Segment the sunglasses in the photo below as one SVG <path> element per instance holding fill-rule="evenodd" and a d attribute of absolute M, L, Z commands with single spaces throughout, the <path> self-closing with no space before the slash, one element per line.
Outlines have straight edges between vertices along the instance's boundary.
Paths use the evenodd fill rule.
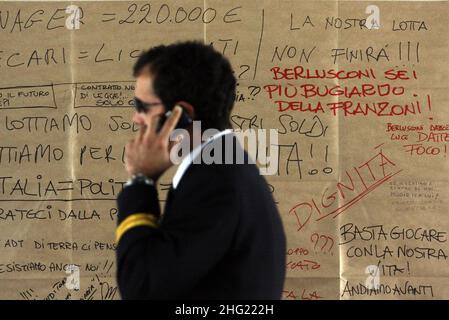
<path fill-rule="evenodd" d="M 134 97 L 134 106 L 137 112 L 140 113 L 145 113 L 150 107 L 158 105 L 162 105 L 162 103 L 161 102 L 153 103 L 147 103 L 142 101 L 136 97 Z"/>

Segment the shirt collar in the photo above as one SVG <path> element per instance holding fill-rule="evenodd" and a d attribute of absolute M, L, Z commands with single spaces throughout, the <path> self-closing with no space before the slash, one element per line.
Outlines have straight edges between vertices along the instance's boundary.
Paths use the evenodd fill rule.
<path fill-rule="evenodd" d="M 195 147 L 181 162 L 177 169 L 176 173 L 173 177 L 172 182 L 173 187 L 175 190 L 185 172 L 192 163 L 195 158 L 200 154 L 202 149 L 205 145 L 222 136 L 226 134 L 232 133 L 232 129 L 226 129 L 224 130 L 219 132 L 214 135 L 200 145 Z"/>

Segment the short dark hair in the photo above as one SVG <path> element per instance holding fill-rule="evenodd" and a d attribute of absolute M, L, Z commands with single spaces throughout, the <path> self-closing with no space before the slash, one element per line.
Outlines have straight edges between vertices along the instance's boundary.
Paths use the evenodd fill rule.
<path fill-rule="evenodd" d="M 195 109 L 195 120 L 201 120 L 202 129 L 215 128 L 221 130 L 231 127 L 230 116 L 234 104 L 236 93 L 236 80 L 229 60 L 210 46 L 197 41 L 178 42 L 167 46 L 163 45 L 154 47 L 143 53 L 138 59 L 133 68 L 133 76 L 137 77 L 148 66 L 153 79 L 153 86 L 154 92 L 168 109 L 172 109 L 177 101 L 185 101 L 193 105 Z"/>

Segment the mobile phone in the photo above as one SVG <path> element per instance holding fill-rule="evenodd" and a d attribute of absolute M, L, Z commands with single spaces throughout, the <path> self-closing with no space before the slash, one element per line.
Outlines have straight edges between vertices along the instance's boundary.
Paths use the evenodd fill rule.
<path fill-rule="evenodd" d="M 193 121 L 192 119 L 184 109 L 181 105 L 177 105 L 182 108 L 182 112 L 179 120 L 175 128 L 175 129 L 184 128 L 188 127 Z M 170 109 L 165 112 L 160 118 L 157 131 L 159 132 L 162 128 L 165 122 L 170 116 L 172 112 L 172 109 Z"/>

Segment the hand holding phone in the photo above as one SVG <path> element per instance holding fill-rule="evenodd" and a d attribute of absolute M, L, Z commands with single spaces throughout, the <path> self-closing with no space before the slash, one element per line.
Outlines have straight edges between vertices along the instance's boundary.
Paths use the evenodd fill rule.
<path fill-rule="evenodd" d="M 160 176 L 164 172 L 173 164 L 170 159 L 170 136 L 172 132 L 176 127 L 180 118 L 183 109 L 177 105 L 169 114 L 165 113 L 163 116 L 164 119 L 162 127 L 157 132 L 155 127 L 141 126 L 137 136 L 126 145 L 125 152 L 125 168 L 130 176 L 139 174 L 144 175 L 156 181 Z"/>
<path fill-rule="evenodd" d="M 179 120 L 175 128 L 175 129 L 184 128 L 188 127 L 193 121 L 184 108 L 179 104 L 178 104 L 173 107 L 179 106 L 182 110 L 182 112 Z M 158 126 L 157 132 L 159 132 L 163 126 L 165 122 L 170 116 L 172 114 L 172 110 L 168 110 L 162 115 L 160 120 Z"/>

